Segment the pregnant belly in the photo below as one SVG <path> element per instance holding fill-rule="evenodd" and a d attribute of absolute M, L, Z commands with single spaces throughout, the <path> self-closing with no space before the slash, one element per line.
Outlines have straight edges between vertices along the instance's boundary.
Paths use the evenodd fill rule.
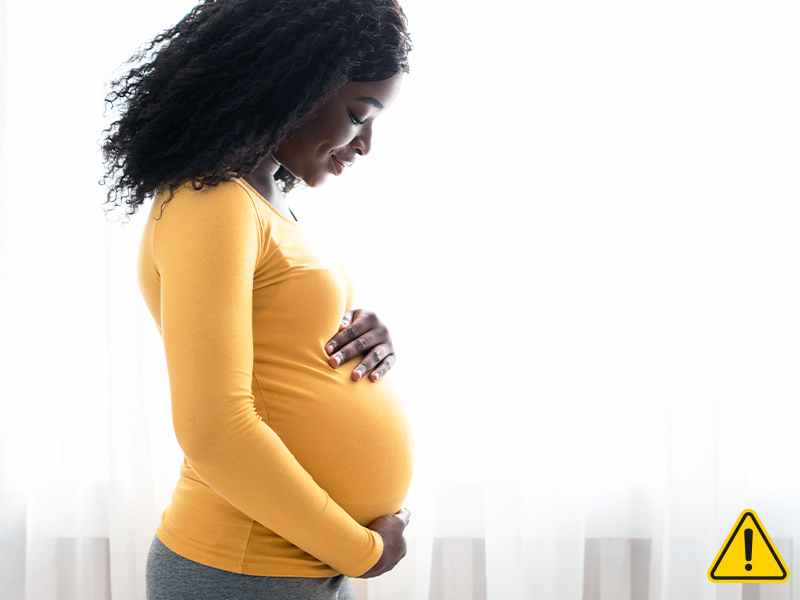
<path fill-rule="evenodd" d="M 413 466 L 413 442 L 407 416 L 388 375 L 374 383 L 364 379 L 355 383 L 349 376 L 356 362 L 352 362 L 334 370 L 326 364 L 313 375 L 306 371 L 301 390 L 263 390 L 266 406 L 266 421 L 281 438 L 295 457 L 329 495 L 363 525 L 384 514 L 392 514 L 402 507 L 410 484 Z M 271 378 L 266 381 L 282 381 Z"/>

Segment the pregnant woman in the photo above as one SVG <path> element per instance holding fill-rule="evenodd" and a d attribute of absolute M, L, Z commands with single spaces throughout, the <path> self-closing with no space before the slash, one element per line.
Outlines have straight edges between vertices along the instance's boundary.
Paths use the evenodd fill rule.
<path fill-rule="evenodd" d="M 410 515 L 402 507 L 412 475 L 412 442 L 406 415 L 386 374 L 395 360 L 389 333 L 373 313 L 353 309 L 353 285 L 342 266 L 308 237 L 286 204 L 285 195 L 300 181 L 318 187 L 329 175 L 338 175 L 370 152 L 373 122 L 393 103 L 405 74 L 410 46 L 404 13 L 394 0 L 206 0 L 145 48 L 108 98 L 121 111 L 103 140 L 110 204 L 134 213 L 147 198 L 154 198 L 141 243 L 137 273 L 143 296 L 162 336 L 167 360 L 175 435 L 185 455 L 176 489 L 156 531 L 147 562 L 147 600 L 220 599 L 352 599 L 351 577 L 374 577 L 392 569 L 405 553 L 404 529 Z"/>

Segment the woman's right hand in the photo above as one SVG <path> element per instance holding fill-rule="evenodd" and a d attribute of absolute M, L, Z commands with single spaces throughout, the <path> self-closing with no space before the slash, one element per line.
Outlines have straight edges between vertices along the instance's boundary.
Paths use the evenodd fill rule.
<path fill-rule="evenodd" d="M 367 528 L 378 532 L 383 540 L 383 552 L 377 563 L 369 570 L 358 578 L 369 578 L 376 577 L 392 569 L 406 554 L 406 542 L 403 536 L 403 532 L 409 521 L 410 513 L 407 508 L 403 508 L 394 515 L 381 516 L 369 524 Z"/>

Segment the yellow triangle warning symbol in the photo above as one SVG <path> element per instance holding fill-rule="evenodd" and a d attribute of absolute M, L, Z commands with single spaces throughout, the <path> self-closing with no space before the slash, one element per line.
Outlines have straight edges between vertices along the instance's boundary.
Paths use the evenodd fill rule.
<path fill-rule="evenodd" d="M 764 581 L 779 582 L 788 580 L 790 574 L 785 564 L 755 512 L 746 509 L 741 514 L 722 546 L 708 571 L 708 578 L 713 582 L 751 582 Z"/>

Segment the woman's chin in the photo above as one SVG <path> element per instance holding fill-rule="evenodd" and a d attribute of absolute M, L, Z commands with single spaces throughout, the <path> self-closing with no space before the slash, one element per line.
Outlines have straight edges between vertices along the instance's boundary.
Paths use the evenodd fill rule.
<path fill-rule="evenodd" d="M 329 179 L 329 174 L 325 173 L 321 173 L 311 177 L 302 180 L 306 186 L 313 188 L 318 187 L 325 183 Z"/>

